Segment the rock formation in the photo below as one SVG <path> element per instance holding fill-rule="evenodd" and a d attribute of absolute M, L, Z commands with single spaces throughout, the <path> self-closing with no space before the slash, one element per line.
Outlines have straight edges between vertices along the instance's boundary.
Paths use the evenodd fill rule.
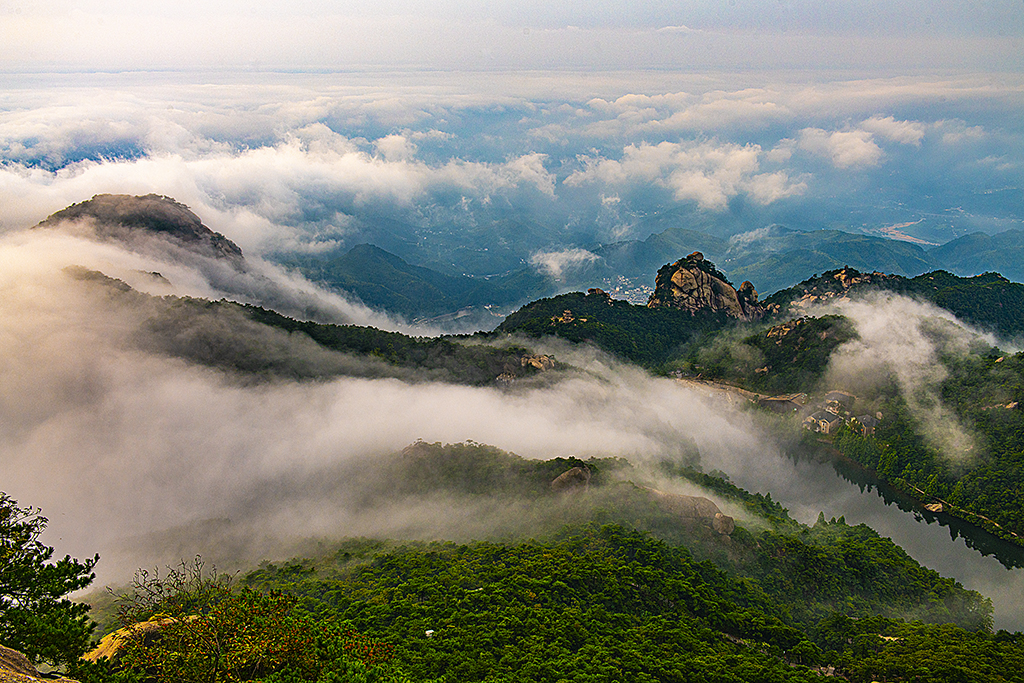
<path fill-rule="evenodd" d="M 730 535 L 735 527 L 734 519 L 723 514 L 714 502 L 706 498 L 702 497 L 668 493 L 654 489 L 646 489 L 662 510 L 678 516 L 682 522 L 692 524 L 699 523 L 708 525 L 721 535 Z"/>
<path fill-rule="evenodd" d="M 570 469 L 560 475 L 551 482 L 551 489 L 556 492 L 566 492 L 582 490 L 586 490 L 589 486 L 589 482 L 591 478 L 591 473 L 588 468 L 576 466 Z"/>
<path fill-rule="evenodd" d="M 91 232 L 98 239 L 115 240 L 133 247 L 146 238 L 161 237 L 179 246 L 204 256 L 240 262 L 243 256 L 240 248 L 224 236 L 211 230 L 186 206 L 168 197 L 152 194 L 141 196 L 100 194 L 87 201 L 72 205 L 53 214 L 35 227 L 42 228 L 71 227 L 78 230 Z"/>
<path fill-rule="evenodd" d="M 795 310 L 802 310 L 814 304 L 832 301 L 842 301 L 848 299 L 851 291 L 889 281 L 898 280 L 900 276 L 878 272 L 866 273 L 846 266 L 841 269 L 827 272 L 804 281 L 788 290 L 784 290 L 791 300 L 790 306 Z M 770 313 L 778 313 L 784 307 L 778 304 L 772 304 Z"/>
<path fill-rule="evenodd" d="M 54 678 L 42 675 L 32 664 L 28 658 L 21 652 L 0 645 L 0 683 L 38 683 L 45 680 L 51 683 L 76 683 L 70 679 L 62 678 Z"/>
<path fill-rule="evenodd" d="M 659 269 L 655 282 L 655 289 L 647 304 L 650 308 L 674 308 L 686 310 L 693 314 L 700 312 L 722 312 L 731 317 L 744 320 L 759 319 L 764 313 L 762 306 L 758 303 L 758 295 L 751 282 L 744 282 L 738 291 L 731 286 L 721 272 L 699 252 L 694 252 L 685 258 Z"/>

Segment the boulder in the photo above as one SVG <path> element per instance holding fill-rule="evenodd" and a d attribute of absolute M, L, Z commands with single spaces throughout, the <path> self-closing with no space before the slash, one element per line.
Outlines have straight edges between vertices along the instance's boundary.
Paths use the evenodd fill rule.
<path fill-rule="evenodd" d="M 571 492 L 581 490 L 586 490 L 589 486 L 589 482 L 592 474 L 588 468 L 576 466 L 561 474 L 552 481 L 550 485 L 552 490 L 556 492 Z"/>
<path fill-rule="evenodd" d="M 683 524 L 703 524 L 709 526 L 722 535 L 730 535 L 736 526 L 732 517 L 724 515 L 714 502 L 704 497 L 668 493 L 654 489 L 646 489 L 662 510 L 678 516 Z"/>
<path fill-rule="evenodd" d="M 40 681 L 47 681 L 51 683 L 78 683 L 70 679 L 44 677 L 23 653 L 0 645 L 0 683 L 36 683 Z"/>
<path fill-rule="evenodd" d="M 735 527 L 734 519 L 733 518 L 722 513 L 717 513 L 714 518 L 712 524 L 713 529 L 720 534 L 725 535 L 729 535 L 734 531 Z"/>

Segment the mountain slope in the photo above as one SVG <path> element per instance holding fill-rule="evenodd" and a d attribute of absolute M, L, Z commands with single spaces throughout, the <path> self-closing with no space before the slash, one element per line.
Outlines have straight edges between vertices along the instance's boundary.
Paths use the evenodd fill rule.
<path fill-rule="evenodd" d="M 488 279 L 449 275 L 425 267 L 412 265 L 395 255 L 371 244 L 361 244 L 354 247 L 342 256 L 327 260 L 305 258 L 298 262 L 300 270 L 308 277 L 327 286 L 354 294 L 368 306 L 399 314 L 411 319 L 437 316 L 472 306 L 507 305 L 547 293 L 551 287 L 547 278 L 527 268 L 505 276 Z"/>
<path fill-rule="evenodd" d="M 961 319 L 1009 340 L 1024 334 L 1024 284 L 1011 282 L 999 274 L 989 273 L 968 278 L 954 275 L 945 271 L 933 271 L 911 278 L 881 273 L 863 273 L 851 267 L 823 272 L 820 276 L 812 277 L 791 288 L 777 292 L 764 301 L 767 306 L 777 309 L 780 315 L 799 315 L 799 310 L 806 304 L 836 298 L 862 295 L 872 291 L 892 292 L 921 298 L 949 311 Z"/>
<path fill-rule="evenodd" d="M 962 276 L 971 276 L 987 272 L 997 272 L 1015 282 L 1024 282 L 1024 230 L 1015 229 L 992 235 L 979 232 L 969 234 L 930 250 L 927 254 L 941 264 L 943 268 Z"/>
<path fill-rule="evenodd" d="M 52 215 L 37 225 L 36 229 L 53 228 L 76 223 L 94 231 L 95 235 L 101 239 L 114 240 L 131 245 L 144 237 L 161 237 L 189 250 L 204 256 L 241 262 L 242 253 L 238 246 L 219 233 L 214 232 L 201 223 L 200 219 L 184 205 L 168 197 L 152 194 L 142 196 L 99 194 L 89 200 L 72 205 Z"/>

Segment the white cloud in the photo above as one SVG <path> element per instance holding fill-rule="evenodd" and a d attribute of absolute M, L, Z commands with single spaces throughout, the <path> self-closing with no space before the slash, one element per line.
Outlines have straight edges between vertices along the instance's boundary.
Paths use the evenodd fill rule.
<path fill-rule="evenodd" d="M 863 121 L 859 127 L 871 133 L 898 143 L 919 146 L 926 133 L 925 125 L 914 121 L 898 121 L 893 116 L 884 117 L 876 116 Z"/>
<path fill-rule="evenodd" d="M 171 196 L 191 206 L 216 230 L 236 241 L 248 253 L 295 246 L 307 227 L 321 232 L 325 226 L 306 226 L 305 214 L 313 206 L 333 206 L 332 215 L 373 204 L 408 207 L 436 192 L 454 191 L 486 200 L 493 194 L 527 188 L 554 198 L 555 177 L 544 168 L 545 155 L 534 153 L 511 157 L 502 163 L 473 162 L 457 158 L 431 165 L 412 157 L 416 149 L 401 136 L 391 135 L 376 141 L 377 157 L 322 124 L 313 124 L 288 133 L 280 143 L 235 151 L 219 149 L 203 154 L 156 154 L 138 159 L 78 162 L 53 171 L 17 164 L 0 165 L 0 200 L 11 207 L 0 219 L 0 231 L 26 227 L 68 205 L 105 192 L 137 194 L 155 193 Z"/>
<path fill-rule="evenodd" d="M 785 172 L 758 174 L 761 146 L 708 142 L 693 142 L 679 143 L 663 142 L 656 145 L 644 144 L 625 146 L 621 160 L 589 157 L 584 159 L 585 168 L 571 174 L 565 181 L 566 185 L 577 186 L 593 182 L 614 186 L 652 183 L 669 189 L 678 201 L 695 201 L 701 208 L 723 210 L 729 199 L 744 193 L 759 203 L 768 204 L 781 198 L 801 193 L 805 188 L 804 183 L 792 183 Z"/>
<path fill-rule="evenodd" d="M 995 341 L 969 329 L 948 312 L 929 304 L 894 295 L 881 295 L 867 299 L 838 304 L 838 311 L 851 319 L 859 337 L 837 348 L 830 361 L 827 380 L 834 385 L 872 391 L 893 378 L 928 444 L 954 463 L 963 463 L 976 457 L 974 436 L 942 400 L 941 383 L 948 373 L 939 360 L 944 355 L 965 353 L 973 341 L 983 338 L 990 343 Z"/>
<path fill-rule="evenodd" d="M 567 271 L 575 269 L 587 264 L 600 260 L 599 256 L 584 249 L 575 248 L 558 251 L 544 252 L 537 252 L 531 255 L 530 262 L 537 269 L 545 272 L 553 279 L 557 281 L 562 280 Z"/>
<path fill-rule="evenodd" d="M 841 169 L 876 166 L 881 162 L 883 152 L 873 140 L 871 132 L 860 130 L 830 132 L 817 128 L 807 128 L 800 131 L 798 146 L 802 149 L 816 155 L 830 160 L 834 166 Z"/>

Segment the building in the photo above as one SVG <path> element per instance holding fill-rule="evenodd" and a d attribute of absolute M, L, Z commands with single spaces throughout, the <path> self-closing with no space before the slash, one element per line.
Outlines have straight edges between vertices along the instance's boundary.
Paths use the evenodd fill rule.
<path fill-rule="evenodd" d="M 865 414 L 854 418 L 856 422 L 855 428 L 865 437 L 873 435 L 878 424 L 879 424 L 879 420 L 873 416 L 868 414 Z"/>

